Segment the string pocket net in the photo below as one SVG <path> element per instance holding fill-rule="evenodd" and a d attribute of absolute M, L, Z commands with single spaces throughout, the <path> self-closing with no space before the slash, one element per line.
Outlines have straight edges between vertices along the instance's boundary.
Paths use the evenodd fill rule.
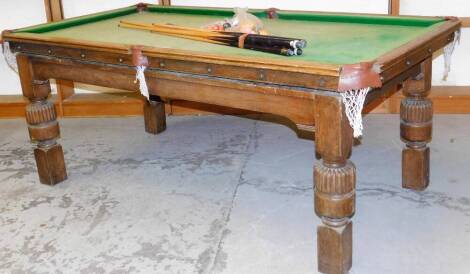
<path fill-rule="evenodd" d="M 135 83 L 139 82 L 139 89 L 142 95 L 147 98 L 148 101 L 149 99 L 149 94 L 148 87 L 146 81 L 145 75 L 144 73 L 147 67 L 145 66 L 137 66 L 136 69 L 136 76 Z"/>
<path fill-rule="evenodd" d="M 3 45 L 3 52 L 4 58 L 8 66 L 17 73 L 18 73 L 18 68 L 17 64 L 16 57 L 17 54 L 12 52 L 10 48 L 9 42 L 4 42 Z"/>
<path fill-rule="evenodd" d="M 345 111 L 350 124 L 353 130 L 353 134 L 355 138 L 362 136 L 363 130 L 362 112 L 365 101 L 367 95 L 371 88 L 364 88 L 362 89 L 348 90 L 348 91 L 341 93 L 343 103 L 345 106 Z"/>
<path fill-rule="evenodd" d="M 450 72 L 451 68 L 451 66 L 452 56 L 457 44 L 460 44 L 461 31 L 459 30 L 455 32 L 454 40 L 450 43 L 444 47 L 444 63 L 445 67 L 444 70 L 443 81 L 446 81 Z"/>

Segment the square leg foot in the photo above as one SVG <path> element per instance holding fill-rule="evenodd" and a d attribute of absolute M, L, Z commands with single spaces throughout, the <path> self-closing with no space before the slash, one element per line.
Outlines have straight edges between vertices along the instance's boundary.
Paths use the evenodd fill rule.
<path fill-rule="evenodd" d="M 67 179 L 67 175 L 62 147 L 58 143 L 48 147 L 37 147 L 34 151 L 40 182 L 44 184 L 50 185 L 54 185 Z"/>
<path fill-rule="evenodd" d="M 317 241 L 318 263 L 318 268 L 319 272 L 329 274 L 345 274 L 352 268 L 352 222 L 348 222 L 345 226 L 337 227 L 333 227 L 325 225 L 319 225 L 317 229 Z"/>
<path fill-rule="evenodd" d="M 427 146 L 422 148 L 405 148 L 402 153 L 402 184 L 403 188 L 415 190 L 423 190 L 427 188 L 429 184 L 430 168 L 430 150 Z"/>
<path fill-rule="evenodd" d="M 144 105 L 144 110 L 145 130 L 147 133 L 156 134 L 163 132 L 166 128 L 166 122 L 165 109 L 164 102 L 158 101 L 147 101 Z"/>

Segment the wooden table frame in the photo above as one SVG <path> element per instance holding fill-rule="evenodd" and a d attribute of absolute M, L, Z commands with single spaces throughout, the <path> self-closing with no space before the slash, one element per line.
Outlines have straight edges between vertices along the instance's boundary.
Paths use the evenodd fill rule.
<path fill-rule="evenodd" d="M 142 102 L 130 93 L 115 93 L 111 95 L 98 94 L 90 93 L 75 95 L 73 82 L 67 81 L 62 81 L 57 89 L 57 96 L 53 97 L 59 117 L 66 117 L 129 116 L 142 115 L 143 111 L 141 106 Z M 430 97 L 434 104 L 434 113 L 457 114 L 469 113 L 470 86 L 433 86 Z M 166 105 L 166 112 L 169 115 L 216 114 L 246 114 L 246 111 L 180 100 L 171 100 Z M 24 103 L 22 97 L 14 95 L 4 95 L 0 97 L 0 118 L 11 117 L 24 117 Z M 402 97 L 400 92 L 391 97 L 383 98 L 382 103 L 371 104 L 364 109 L 364 113 L 399 113 L 399 107 Z M 63 10 L 61 0 L 44 0 L 48 22 L 55 21 L 63 20 Z M 397 16 L 400 15 L 400 0 L 389 0 L 389 7 L 388 14 Z M 462 25 L 463 28 L 470 27 L 470 17 L 461 17 Z M 171 1 L 163 1 L 161 0 L 157 2 L 161 5 L 171 6 Z"/>
<path fill-rule="evenodd" d="M 59 79 L 133 91 L 138 91 L 138 86 L 135 82 L 135 66 L 139 64 L 139 60 L 146 59 L 150 65 L 146 72 L 151 99 L 145 106 L 145 130 L 156 135 L 166 129 L 164 105 L 161 98 L 180 99 L 284 116 L 294 122 L 299 129 L 315 131 L 315 147 L 322 160 L 314 169 L 315 199 L 315 211 L 324 223 L 318 227 L 318 264 L 320 273 L 346 273 L 352 267 L 352 224 L 351 219 L 355 212 L 355 194 L 356 170 L 354 165 L 349 159 L 352 152 L 353 136 L 339 90 L 344 79 L 349 77 L 350 69 L 362 80 L 367 81 L 363 76 L 377 71 L 373 78 L 379 79 L 381 87 L 369 93 L 365 104 L 371 103 L 399 85 L 403 85 L 405 97 L 401 104 L 401 138 L 405 145 L 402 161 L 403 187 L 418 190 L 424 190 L 429 185 L 429 149 L 426 144 L 431 140 L 433 111 L 431 102 L 427 96 L 431 88 L 432 66 L 432 54 L 454 40 L 454 32 L 460 28 L 460 21 L 455 18 L 448 18 L 446 23 L 426 35 L 380 57 L 369 67 L 362 64 L 350 66 L 323 65 L 292 62 L 278 62 L 255 58 L 227 57 L 180 51 L 169 52 L 156 48 L 95 43 L 74 40 L 33 38 L 10 32 L 3 32 L 3 38 L 11 44 L 12 51 L 16 52 L 23 95 L 31 101 L 26 110 L 26 118 L 31 139 L 39 144 L 34 152 L 41 183 L 53 185 L 67 179 L 62 147 L 56 141 L 60 133 L 53 104 L 47 100 L 50 93 L 49 79 Z"/>

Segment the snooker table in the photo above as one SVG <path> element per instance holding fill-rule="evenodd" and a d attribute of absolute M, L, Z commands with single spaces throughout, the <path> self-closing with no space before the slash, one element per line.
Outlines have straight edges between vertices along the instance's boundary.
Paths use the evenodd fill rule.
<path fill-rule="evenodd" d="M 233 15 L 232 10 L 215 8 L 167 7 L 141 3 L 133 6 L 15 30 L 3 31 L 2 36 L 4 47 L 15 57 L 24 96 L 31 100 L 26 109 L 26 119 L 31 140 L 37 143 L 34 153 L 41 183 L 53 185 L 67 179 L 62 147 L 56 140 L 60 135 L 54 105 L 47 100 L 51 90 L 49 79 L 67 80 L 139 92 L 139 83 L 135 81 L 137 67 L 146 66 L 144 74 L 150 97 L 144 106 L 145 130 L 154 135 L 166 129 L 164 101 L 174 99 L 185 100 L 283 116 L 293 122 L 299 130 L 315 132 L 316 152 L 322 160 L 314 169 L 314 184 L 315 212 L 323 222 L 317 229 L 318 267 L 321 273 L 347 273 L 352 265 L 352 217 L 355 212 L 355 194 L 356 172 L 354 164 L 349 160 L 353 145 L 353 133 L 343 95 L 349 91 L 367 90 L 364 105 L 372 104 L 402 86 L 405 97 L 401 104 L 400 138 L 405 144 L 402 155 L 402 187 L 423 191 L 429 184 L 429 164 L 430 152 L 427 146 L 431 139 L 433 110 L 432 103 L 427 97 L 431 87 L 433 53 L 452 43 L 461 23 L 456 17 L 396 17 L 381 15 L 270 10 L 250 10 L 260 18 L 272 35 L 305 38 L 309 44 L 303 55 L 290 57 L 211 44 L 118 27 L 118 21 L 125 20 L 152 23 L 169 23 L 186 26 L 198 27 Z"/>

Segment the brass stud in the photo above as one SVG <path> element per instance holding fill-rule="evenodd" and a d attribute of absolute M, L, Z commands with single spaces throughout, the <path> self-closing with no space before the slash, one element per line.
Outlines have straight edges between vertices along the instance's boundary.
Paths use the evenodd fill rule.
<path fill-rule="evenodd" d="M 259 78 L 260 80 L 264 80 L 265 78 L 266 77 L 264 72 L 262 70 L 259 74 Z"/>
<path fill-rule="evenodd" d="M 47 51 L 48 54 L 52 54 L 52 50 L 50 49 L 48 50 Z"/>
<path fill-rule="evenodd" d="M 431 53 L 432 53 L 432 48 L 428 48 L 428 52 Z"/>
<path fill-rule="evenodd" d="M 22 48 L 19 44 L 17 47 L 18 50 L 21 50 Z"/>
<path fill-rule="evenodd" d="M 318 86 L 323 87 L 326 85 L 326 80 L 322 77 L 320 77 L 318 81 Z"/>
<path fill-rule="evenodd" d="M 83 59 L 87 56 L 83 53 L 81 53 L 80 57 Z"/>
<path fill-rule="evenodd" d="M 159 64 L 160 67 L 163 68 L 165 67 L 165 62 L 161 61 Z"/>
<path fill-rule="evenodd" d="M 208 67 L 207 70 L 208 73 L 212 73 L 212 68 L 210 67 Z"/>
<path fill-rule="evenodd" d="M 123 63 L 124 59 L 123 61 L 123 58 L 120 58 L 118 59 L 119 63 Z"/>
<path fill-rule="evenodd" d="M 406 63 L 407 66 L 410 66 L 412 64 L 410 60 L 407 60 Z"/>

